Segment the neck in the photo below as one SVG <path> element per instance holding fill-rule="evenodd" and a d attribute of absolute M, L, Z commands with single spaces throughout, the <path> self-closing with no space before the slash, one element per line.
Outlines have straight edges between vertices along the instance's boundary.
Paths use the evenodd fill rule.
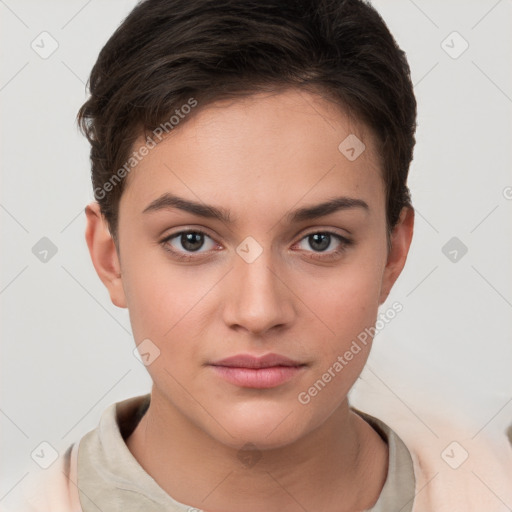
<path fill-rule="evenodd" d="M 315 510 L 343 512 L 371 508 L 377 500 L 387 475 L 388 455 L 387 446 L 377 433 L 361 418 L 350 410 L 346 400 L 319 426 L 301 438 L 285 446 L 261 451 L 254 447 L 242 451 L 220 443 L 186 418 L 153 388 L 150 407 L 127 441 L 127 446 L 139 463 L 167 494 L 177 501 L 210 512 L 259 512 L 263 509 L 269 512 Z"/>

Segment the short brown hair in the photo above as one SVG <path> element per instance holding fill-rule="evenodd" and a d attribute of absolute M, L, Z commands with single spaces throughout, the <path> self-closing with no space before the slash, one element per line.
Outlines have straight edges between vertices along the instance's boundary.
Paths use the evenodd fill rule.
<path fill-rule="evenodd" d="M 386 191 L 386 211 L 388 238 L 404 206 L 413 207 L 406 181 L 415 143 L 416 104 L 407 61 L 381 17 L 369 3 L 361 0 L 144 0 L 139 2 L 102 48 L 89 79 L 90 97 L 80 109 L 77 118 L 80 129 L 89 141 L 93 189 L 111 233 L 117 245 L 118 210 L 126 175 L 135 163 L 132 152 L 135 140 L 165 124 L 172 129 L 170 117 L 185 105 L 205 105 L 217 100 L 287 87 L 297 87 L 321 94 L 351 112 L 371 129 L 376 136 Z M 197 110 L 179 118 L 181 124 Z"/>

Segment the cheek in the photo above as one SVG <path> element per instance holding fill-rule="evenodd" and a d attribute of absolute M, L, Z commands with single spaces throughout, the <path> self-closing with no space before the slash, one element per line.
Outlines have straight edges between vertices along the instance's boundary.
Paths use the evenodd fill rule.
<path fill-rule="evenodd" d="M 157 363 L 147 368 L 154 380 L 158 380 L 158 374 L 164 367 L 173 372 L 179 374 L 188 372 L 190 365 L 199 364 L 201 353 L 200 346 L 204 342 L 211 316 L 215 308 L 211 306 L 212 287 L 219 277 L 200 272 L 198 268 L 171 265 L 161 256 L 149 262 L 143 260 L 142 251 L 139 258 L 135 251 L 125 262 L 126 270 L 123 280 L 133 335 L 137 345 L 148 338 L 157 347 L 159 354 Z"/>
<path fill-rule="evenodd" d="M 298 398 L 299 403 L 319 411 L 330 412 L 343 401 L 361 373 L 369 356 L 372 340 L 370 328 L 374 325 L 378 312 L 378 299 L 379 293 L 378 274 L 367 268 L 347 270 L 340 272 L 336 279 L 326 280 L 323 293 L 317 292 L 309 295 L 307 302 L 313 304 L 315 318 L 305 323 L 309 332 L 308 338 L 314 341 L 314 348 L 308 347 L 317 355 L 311 376 L 301 389 Z M 317 422 L 327 419 L 317 412 Z"/>
<path fill-rule="evenodd" d="M 304 302 L 316 318 L 314 323 L 324 324 L 326 334 L 331 332 L 332 337 L 338 340 L 347 340 L 347 337 L 355 336 L 375 322 L 378 312 L 382 274 L 381 267 L 375 262 L 368 262 L 368 264 L 360 264 L 341 266 L 335 271 L 330 271 L 319 277 L 318 275 L 297 279 L 295 283 L 300 283 L 296 294 L 303 298 Z"/>
<path fill-rule="evenodd" d="M 146 338 L 152 339 L 157 345 L 166 341 L 181 324 L 187 320 L 187 312 L 192 306 L 193 302 L 198 300 L 198 295 L 201 291 L 196 288 L 195 284 L 191 284 L 180 272 L 171 273 L 172 266 L 163 264 L 161 257 L 150 261 L 145 259 L 145 254 L 134 251 L 123 263 L 123 282 L 134 338 L 137 343 Z"/>
<path fill-rule="evenodd" d="M 382 276 L 382 266 L 374 248 L 372 253 L 370 249 L 365 253 L 373 256 L 362 256 L 358 253 L 357 262 L 353 261 L 339 267 L 338 271 L 301 281 L 301 291 L 304 301 L 312 310 L 311 318 L 305 324 L 309 334 L 307 338 L 316 340 L 314 349 L 317 359 L 311 380 L 303 390 L 305 400 L 313 399 L 317 407 L 331 408 L 342 400 L 358 378 L 368 358 L 372 343 L 371 328 L 375 323 L 378 314 L 380 285 Z"/>

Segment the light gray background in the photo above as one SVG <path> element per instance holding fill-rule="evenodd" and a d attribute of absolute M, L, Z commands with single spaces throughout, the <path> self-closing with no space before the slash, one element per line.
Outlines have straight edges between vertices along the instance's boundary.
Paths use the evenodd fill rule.
<path fill-rule="evenodd" d="M 29 473 L 41 471 L 29 455 L 45 440 L 59 452 L 97 425 L 100 415 L 109 404 L 150 390 L 150 378 L 132 352 L 134 345 L 127 311 L 113 306 L 92 265 L 84 239 L 85 219 L 83 207 L 93 199 L 89 176 L 88 143 L 75 129 L 75 115 L 86 97 L 85 84 L 97 54 L 116 27 L 135 4 L 133 0 L 70 0 L 66 1 L 0 0 L 1 67 L 0 96 L 2 186 L 0 201 L 1 239 L 1 408 L 0 412 L 2 469 L 0 485 L 0 505 Z M 407 265 L 382 311 L 398 300 L 405 309 L 377 336 L 368 368 L 385 388 L 420 417 L 433 407 L 443 410 L 476 431 L 499 436 L 512 421 L 512 291 L 511 287 L 512 213 L 511 137 L 512 81 L 510 70 L 512 2 L 491 0 L 469 1 L 383 0 L 374 2 L 409 59 L 419 107 L 417 145 L 409 182 L 417 215 L 415 233 Z M 48 59 L 41 58 L 30 46 L 46 30 L 60 45 Z M 31 250 L 42 237 L 47 237 L 57 246 L 58 252 L 44 264 Z M 454 263 L 441 250 L 455 236 L 469 249 Z M 441 44 L 453 54 L 462 48 L 463 40 L 449 34 L 456 30 L 470 45 L 458 58 L 451 58 Z"/>

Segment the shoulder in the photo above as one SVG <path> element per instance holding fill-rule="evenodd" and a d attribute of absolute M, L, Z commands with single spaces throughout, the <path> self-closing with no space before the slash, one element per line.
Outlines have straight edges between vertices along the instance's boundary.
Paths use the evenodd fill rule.
<path fill-rule="evenodd" d="M 512 505 L 512 448 L 506 435 L 497 433 L 490 434 L 484 430 L 477 432 L 450 414 L 444 414 L 433 405 L 412 408 L 384 393 L 375 394 L 374 388 L 370 399 L 363 399 L 361 393 L 354 402 L 359 409 L 374 416 L 384 423 L 401 439 L 408 450 L 413 461 L 415 481 L 415 492 L 413 512 L 483 512 L 509 512 Z"/>
<path fill-rule="evenodd" d="M 484 432 L 476 433 L 466 425 L 432 414 L 422 416 L 428 423 L 431 431 L 423 432 L 418 423 L 410 418 L 394 423 L 394 428 L 404 441 L 412 456 L 418 479 L 416 490 L 418 504 L 414 511 L 420 512 L 431 510 L 452 512 L 460 510 L 466 512 L 503 512 L 509 510 L 512 503 L 512 450 L 505 436 L 491 436 Z"/>
<path fill-rule="evenodd" d="M 135 427 L 148 408 L 151 394 L 147 393 L 111 404 L 103 410 L 98 426 L 84 435 L 67 449 L 50 467 L 36 471 L 32 469 L 25 476 L 9 493 L 8 499 L 0 499 L 0 512 L 82 512 L 79 498 L 88 497 L 88 493 L 84 493 L 83 486 L 89 491 L 98 487 L 98 482 L 104 483 L 107 466 L 115 473 L 122 470 L 125 464 L 136 465 L 123 440 Z M 80 488 L 77 482 L 80 474 Z"/>
<path fill-rule="evenodd" d="M 22 482 L 9 503 L 9 508 L 3 508 L 1 512 L 82 512 L 78 496 L 77 477 L 77 460 L 79 441 L 69 446 L 65 453 L 58 458 L 49 468 L 35 472 L 30 472 Z"/>

